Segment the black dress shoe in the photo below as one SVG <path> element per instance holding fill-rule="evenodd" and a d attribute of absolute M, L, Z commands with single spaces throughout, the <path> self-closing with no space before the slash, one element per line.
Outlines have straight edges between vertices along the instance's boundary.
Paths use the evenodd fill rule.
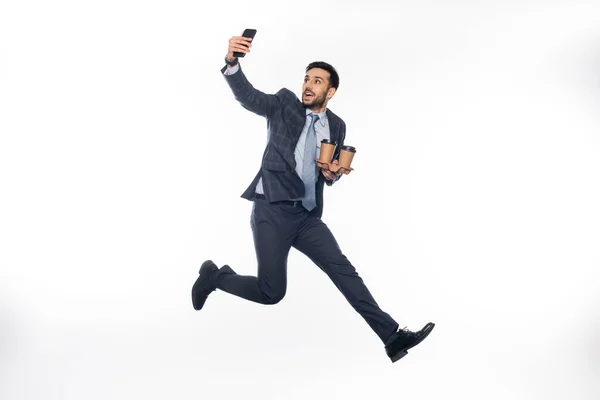
<path fill-rule="evenodd" d="M 216 286 L 210 282 L 210 277 L 219 269 L 212 260 L 207 260 L 201 265 L 199 272 L 199 276 L 193 286 L 192 291 L 192 299 L 194 310 L 201 310 L 207 298 L 210 293 L 216 290 Z"/>
<path fill-rule="evenodd" d="M 415 346 L 427 337 L 436 324 L 430 322 L 424 326 L 419 332 L 413 332 L 405 328 L 394 333 L 390 343 L 385 347 L 387 355 L 389 356 L 392 362 L 396 362 L 407 354 L 407 350 Z"/>

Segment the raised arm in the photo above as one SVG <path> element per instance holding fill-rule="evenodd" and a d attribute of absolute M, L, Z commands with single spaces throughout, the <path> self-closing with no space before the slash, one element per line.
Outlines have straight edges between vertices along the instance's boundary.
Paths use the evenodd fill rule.
<path fill-rule="evenodd" d="M 251 39 L 240 36 L 234 36 L 229 41 L 228 52 L 226 56 L 226 61 L 227 65 L 220 70 L 224 76 L 233 93 L 236 100 L 245 108 L 259 115 L 266 117 L 272 114 L 276 110 L 280 103 L 279 99 L 276 95 L 266 94 L 252 86 L 242 71 L 238 60 L 232 53 L 237 52 L 250 53 Z"/>

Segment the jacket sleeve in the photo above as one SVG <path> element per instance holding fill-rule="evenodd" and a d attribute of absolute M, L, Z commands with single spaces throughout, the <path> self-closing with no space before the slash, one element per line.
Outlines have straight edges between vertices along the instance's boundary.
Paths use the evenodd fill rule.
<path fill-rule="evenodd" d="M 254 88 L 250 82 L 247 79 L 240 66 L 237 72 L 230 75 L 225 74 L 226 68 L 225 66 L 221 71 L 232 91 L 236 100 L 245 108 L 250 111 L 264 117 L 267 117 L 273 114 L 280 104 L 280 99 L 278 95 L 266 94 Z"/>

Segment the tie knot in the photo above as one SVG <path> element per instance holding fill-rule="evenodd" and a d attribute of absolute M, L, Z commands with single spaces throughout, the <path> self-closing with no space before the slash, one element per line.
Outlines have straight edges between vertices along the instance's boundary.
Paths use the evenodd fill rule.
<path fill-rule="evenodd" d="M 319 115 L 315 114 L 311 114 L 313 113 L 309 114 L 311 115 L 312 119 L 311 123 L 315 123 L 319 118 Z"/>

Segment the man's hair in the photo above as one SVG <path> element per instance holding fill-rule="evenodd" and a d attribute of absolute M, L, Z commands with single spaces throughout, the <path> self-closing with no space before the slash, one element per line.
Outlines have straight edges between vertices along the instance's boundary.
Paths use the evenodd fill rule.
<path fill-rule="evenodd" d="M 316 61 L 309 64 L 306 68 L 305 72 L 307 72 L 311 69 L 316 68 L 320 68 L 329 72 L 330 76 L 329 83 L 329 87 L 333 87 L 337 90 L 339 83 L 339 76 L 335 68 L 331 65 L 325 62 L 321 61 Z"/>

